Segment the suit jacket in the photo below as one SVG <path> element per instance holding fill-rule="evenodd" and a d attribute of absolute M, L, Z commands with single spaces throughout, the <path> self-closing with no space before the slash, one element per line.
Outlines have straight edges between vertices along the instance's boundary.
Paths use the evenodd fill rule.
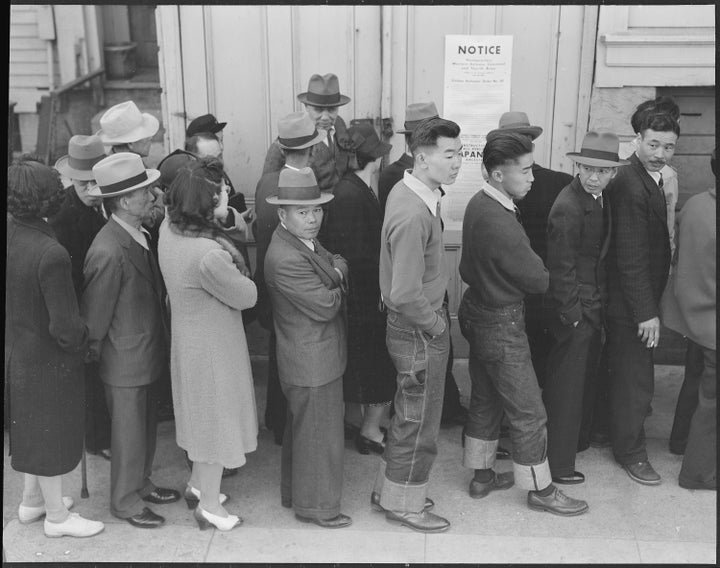
<path fill-rule="evenodd" d="M 312 251 L 303 243 L 279 224 L 274 233 L 265 258 L 265 279 L 271 301 L 277 342 L 277 358 L 279 375 L 282 382 L 305 387 L 316 387 L 324 385 L 342 376 L 345 370 L 347 357 L 345 299 L 347 289 L 348 265 L 340 255 L 333 255 L 316 242 L 317 252 Z M 342 280 L 335 269 L 339 269 L 345 276 Z"/>
<path fill-rule="evenodd" d="M 69 253 L 72 265 L 72 278 L 78 301 L 82 293 L 84 283 L 83 268 L 86 254 L 94 238 L 106 222 L 105 217 L 93 208 L 86 205 L 79 199 L 75 190 L 71 187 L 67 190 L 66 197 L 59 212 L 47 221 L 54 231 L 58 241 Z"/>
<path fill-rule="evenodd" d="M 645 169 L 635 153 L 629 159 L 631 163 L 618 168 L 618 172 L 604 193 L 610 197 L 613 222 L 612 238 L 607 257 L 609 295 L 607 313 L 609 317 L 637 324 L 659 316 L 659 304 L 669 274 L 670 262 L 670 252 L 666 202 L 662 191 Z"/>
<path fill-rule="evenodd" d="M 332 192 L 336 184 L 347 170 L 348 158 L 348 153 L 338 145 L 337 141 L 347 136 L 347 129 L 343 120 L 338 116 L 335 122 L 335 132 L 332 151 L 323 141 L 312 146 L 310 158 L 308 165 L 314 171 L 320 190 Z M 262 174 L 278 171 L 284 166 L 285 160 L 277 140 L 271 144 L 268 150 L 263 168 Z"/>
<path fill-rule="evenodd" d="M 397 161 L 383 168 L 379 176 L 378 189 L 378 197 L 383 215 L 389 193 L 397 182 L 403 179 L 405 170 L 413 169 L 414 161 L 411 155 L 404 153 Z"/>
<path fill-rule="evenodd" d="M 609 245 L 612 220 L 609 204 L 602 207 L 594 197 L 583 189 L 577 176 L 570 184 L 561 191 L 551 208 L 548 220 L 547 263 L 550 279 L 549 298 L 563 324 L 568 325 L 581 320 L 584 314 L 597 328 L 601 323 L 601 309 L 606 290 L 604 261 Z"/>
<path fill-rule="evenodd" d="M 159 269 L 153 256 L 147 254 L 144 248 L 134 240 L 130 234 L 111 217 L 95 238 L 87 254 L 84 269 L 85 285 L 81 301 L 81 313 L 89 328 L 91 357 L 98 360 L 101 379 L 111 386 L 134 387 L 152 384 L 164 371 L 167 364 L 168 334 L 163 308 L 164 298 Z"/>

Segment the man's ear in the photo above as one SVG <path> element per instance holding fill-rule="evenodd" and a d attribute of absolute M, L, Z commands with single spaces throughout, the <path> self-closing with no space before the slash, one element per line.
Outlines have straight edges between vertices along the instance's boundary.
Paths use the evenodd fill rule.
<path fill-rule="evenodd" d="M 503 179 L 503 174 L 501 169 L 499 168 L 495 168 L 490 175 L 490 178 L 498 183 L 502 183 Z"/>
<path fill-rule="evenodd" d="M 280 221 L 284 222 L 285 217 L 286 213 L 285 209 L 281 207 L 278 207 L 277 212 Z"/>

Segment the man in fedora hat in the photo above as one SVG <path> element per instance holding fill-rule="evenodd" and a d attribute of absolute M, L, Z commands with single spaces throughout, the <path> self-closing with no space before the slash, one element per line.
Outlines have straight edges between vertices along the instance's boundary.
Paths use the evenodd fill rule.
<path fill-rule="evenodd" d="M 104 113 L 100 119 L 100 130 L 98 134 L 104 145 L 111 147 L 111 153 L 124 152 L 132 152 L 144 157 L 148 156 L 152 139 L 159 129 L 159 120 L 149 113 L 142 113 L 133 101 L 127 101 L 113 106 Z"/>
<path fill-rule="evenodd" d="M 463 222 L 462 253 L 459 269 L 463 281 L 468 284 L 459 309 L 460 327 L 470 346 L 469 364 L 472 392 L 464 447 L 463 464 L 475 471 L 468 490 L 471 498 L 480 499 L 497 490 L 506 490 L 515 484 L 527 491 L 528 508 L 564 516 L 580 515 L 589 509 L 586 502 L 568 497 L 553 484 L 546 454 L 546 415 L 539 386 L 533 369 L 524 323 L 524 297 L 530 293 L 543 294 L 548 287 L 548 272 L 539 256 L 534 252 L 519 220 L 516 202 L 524 198 L 530 190 L 533 179 L 532 167 L 534 146 L 529 137 L 518 133 L 497 131 L 489 133 L 483 153 L 483 163 L 489 178 L 468 203 Z M 503 413 L 509 420 L 512 445 L 513 472 L 496 473 L 494 469 Z"/>
<path fill-rule="evenodd" d="M 516 203 L 522 217 L 522 225 L 529 238 L 531 247 L 544 262 L 547 255 L 547 221 L 550 209 L 560 191 L 574 179 L 570 174 L 545 168 L 534 162 L 532 167 L 533 179 L 531 188 L 527 196 Z M 528 294 L 525 299 L 525 314 L 526 328 L 534 369 L 540 385 L 544 385 L 548 354 L 552 341 L 548 328 L 548 322 L 552 316 L 551 312 L 543 303 L 543 297 L 539 294 Z M 532 142 L 543 133 L 541 126 L 531 125 L 526 112 L 511 111 L 501 114 L 497 130 L 490 132 L 514 132 L 527 136 Z"/>
<path fill-rule="evenodd" d="M 256 269 L 254 277 L 258 292 L 258 300 L 255 308 L 257 317 L 261 325 L 270 332 L 268 348 L 268 381 L 266 397 L 265 426 L 274 432 L 275 443 L 281 444 L 285 428 L 286 414 L 286 401 L 280 386 L 275 352 L 276 344 L 270 301 L 265 283 L 264 270 L 264 259 L 273 234 L 279 222 L 277 206 L 266 202 L 267 198 L 277 195 L 280 172 L 286 169 L 298 170 L 308 166 L 312 148 L 326 137 L 326 131 L 318 129 L 315 123 L 306 112 L 300 111 L 289 114 L 278 121 L 278 137 L 277 142 L 284 160 L 284 164 L 281 170 L 265 173 L 257 183 L 255 195 L 255 206 L 257 217 L 252 227 L 257 246 L 256 253 Z"/>
<path fill-rule="evenodd" d="M 86 255 L 91 243 L 106 221 L 101 198 L 90 195 L 89 191 L 95 183 L 92 167 L 105 157 L 104 147 L 98 136 L 75 135 L 69 140 L 68 154 L 58 159 L 55 166 L 62 176 L 72 181 L 72 188 L 67 193 L 59 212 L 48 220 L 54 231 L 60 244 L 64 246 L 70 255 L 74 288 L 79 302 L 84 286 L 83 268 Z M 87 363 L 85 369 L 86 404 L 85 425 L 85 444 L 88 452 L 110 459 L 110 420 L 102 386 L 98 376 L 97 363 Z"/>
<path fill-rule="evenodd" d="M 177 491 L 158 487 L 150 480 L 156 441 L 156 406 L 151 386 L 166 370 L 168 362 L 168 328 L 164 310 L 164 294 L 156 258 L 148 243 L 149 235 L 141 224 L 156 199 L 151 189 L 160 176 L 158 170 L 146 169 L 137 154 L 119 153 L 106 157 L 92 168 L 97 185 L 90 190 L 90 194 L 102 198 L 110 218 L 95 238 L 87 254 L 84 270 L 85 286 L 81 301 L 81 313 L 89 328 L 89 347 L 92 359 L 98 361 L 111 419 L 111 474 L 110 503 L 111 513 L 139 528 L 154 528 L 164 524 L 164 519 L 145 506 L 145 502 L 163 504 L 177 501 L 180 496 Z"/>
<path fill-rule="evenodd" d="M 589 426 L 595 397 L 604 315 L 604 305 L 607 295 L 604 260 L 609 246 L 611 221 L 609 204 L 604 203 L 603 191 L 616 175 L 618 166 L 629 163 L 618 158 L 619 140 L 614 133 L 589 131 L 584 137 L 580 151 L 566 154 L 577 163 L 578 175 L 560 192 L 551 209 L 548 220 L 547 263 L 550 278 L 548 297 L 555 314 L 548 324 L 555 341 L 548 356 L 548 368 L 543 394 L 547 414 L 548 456 L 553 482 L 563 484 L 583 483 L 583 473 L 575 471 L 575 459 L 582 422 Z"/>
<path fill-rule="evenodd" d="M 279 175 L 277 195 L 265 198 L 267 202 L 278 207 L 279 224 L 272 237 L 264 262 L 265 281 L 271 302 L 277 340 L 277 359 L 281 387 L 287 399 L 288 413 L 282 448 L 281 477 L 281 504 L 286 507 L 293 507 L 298 520 L 329 528 L 349 527 L 352 520 L 340 512 L 343 475 L 343 396 L 342 377 L 346 363 L 346 326 L 345 307 L 348 267 L 342 256 L 330 254 L 316 239 L 323 217 L 322 205 L 334 198 L 330 193 L 321 193 L 311 169 L 306 167 L 299 170 L 284 168 Z"/>
<path fill-rule="evenodd" d="M 315 174 L 319 186 L 322 191 L 332 191 L 336 183 L 347 171 L 348 153 L 337 145 L 337 138 L 346 136 L 346 126 L 342 118 L 338 116 L 338 108 L 351 101 L 349 97 L 340 93 L 338 77 L 334 74 L 330 73 L 324 75 L 314 74 L 310 79 L 307 91 L 296 96 L 304 104 L 305 109 L 315 123 L 318 130 L 323 130 L 326 134 L 322 144 L 314 144 L 310 157 L 309 165 Z M 268 150 L 263 169 L 263 174 L 281 169 L 285 162 L 279 144 L 275 140 Z"/>
<path fill-rule="evenodd" d="M 644 422 L 651 404 L 654 388 L 654 372 L 653 351 L 658 345 L 660 337 L 660 317 L 659 304 L 670 270 L 670 251 L 666 204 L 661 171 L 674 154 L 680 131 L 678 123 L 667 113 L 645 115 L 640 128 L 640 136 L 635 153 L 629 157 L 630 164 L 621 166 L 608 188 L 613 219 L 611 242 L 607 257 L 608 274 L 607 341 L 606 351 L 610 384 L 610 436 L 615 459 L 635 482 L 648 485 L 658 485 L 662 480 L 648 460 L 645 439 Z"/>

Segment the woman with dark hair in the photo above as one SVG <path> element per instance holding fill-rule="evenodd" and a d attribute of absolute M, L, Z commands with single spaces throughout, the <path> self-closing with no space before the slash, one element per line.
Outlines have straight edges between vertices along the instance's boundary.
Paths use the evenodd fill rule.
<path fill-rule="evenodd" d="M 348 261 L 350 268 L 348 300 L 348 360 L 343 382 L 346 428 L 354 431 L 357 449 L 361 454 L 382 453 L 384 449 L 384 436 L 380 424 L 389 417 L 390 406 L 395 392 L 395 369 L 387 351 L 385 340 L 385 315 L 380 310 L 379 263 L 382 212 L 371 182 L 378 170 L 381 157 L 390 151 L 391 145 L 380 141 L 373 127 L 367 124 L 358 124 L 348 129 L 346 137 L 338 138 L 338 144 L 349 153 L 348 171 L 335 187 L 333 200 L 329 203 L 326 228 L 327 249 L 342 256 Z"/>
<path fill-rule="evenodd" d="M 81 459 L 84 431 L 84 387 L 83 358 L 87 351 L 87 328 L 81 319 L 71 276 L 71 261 L 67 252 L 58 242 L 46 219 L 58 212 L 64 193 L 58 172 L 26 155 L 8 168 L 8 194 L 6 282 L 5 369 L 9 393 L 11 422 L 10 433 L 11 460 L 12 468 L 25 474 L 23 497 L 17 514 L 21 523 L 30 523 L 45 516 L 44 530 L 47 537 L 73 536 L 88 537 L 103 531 L 103 523 L 86 519 L 67 510 L 74 504 L 71 498 L 62 496 L 62 475 L 75 469 Z"/>
<path fill-rule="evenodd" d="M 246 275 L 247 270 L 242 256 L 222 227 L 228 215 L 228 188 L 222 176 L 222 163 L 215 159 L 192 161 L 179 170 L 166 195 L 167 217 L 160 230 L 159 263 L 167 289 L 171 308 L 171 373 L 177 444 L 185 450 L 194 465 L 184 496 L 189 507 L 196 507 L 194 515 L 202 531 L 212 525 L 221 530 L 229 530 L 243 522 L 238 516 L 229 514 L 223 505 L 229 497 L 219 492 L 223 467 L 238 468 L 246 462 L 245 454 L 256 450 L 258 428 L 252 376 L 241 311 L 254 305 L 257 298 L 256 286 Z"/>

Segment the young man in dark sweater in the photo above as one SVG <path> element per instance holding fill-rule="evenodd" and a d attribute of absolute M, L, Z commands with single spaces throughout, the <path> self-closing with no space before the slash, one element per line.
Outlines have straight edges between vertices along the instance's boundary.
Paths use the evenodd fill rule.
<path fill-rule="evenodd" d="M 532 185 L 533 145 L 528 137 L 517 133 L 494 132 L 488 136 L 482 159 L 490 179 L 470 201 L 464 215 L 460 275 L 470 288 L 464 294 L 459 311 L 460 328 L 470 345 L 469 367 L 472 391 L 464 448 L 464 465 L 476 471 L 469 488 L 471 498 L 483 498 L 495 490 L 508 489 L 516 482 L 520 488 L 529 490 L 527 500 L 529 508 L 564 516 L 578 515 L 588 510 L 587 503 L 567 497 L 553 485 L 546 453 L 547 439 L 545 410 L 533 368 L 524 323 L 524 299 L 527 294 L 546 292 L 549 280 L 548 272 L 539 256 L 532 249 L 528 238 L 518 219 L 514 200 L 523 199 Z M 495 473 L 494 468 L 503 410 L 509 419 L 514 473 Z"/>

